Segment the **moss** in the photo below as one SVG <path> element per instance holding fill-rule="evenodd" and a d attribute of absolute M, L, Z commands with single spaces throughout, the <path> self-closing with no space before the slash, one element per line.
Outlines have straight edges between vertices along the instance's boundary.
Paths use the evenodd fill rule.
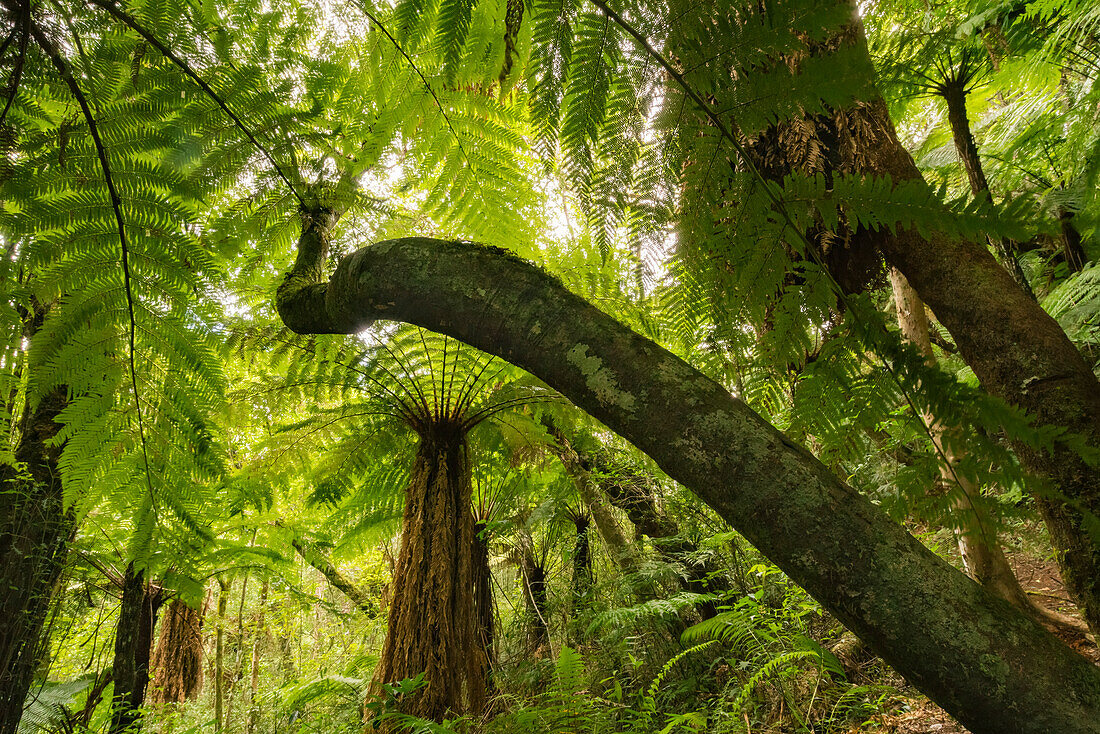
<path fill-rule="evenodd" d="M 588 354 L 588 345 L 578 344 L 566 354 L 567 361 L 578 369 L 585 378 L 585 384 L 601 404 L 607 406 L 615 406 L 627 412 L 633 413 L 636 401 L 634 396 L 620 388 L 612 371 L 604 365 L 602 360 L 598 356 Z"/>
<path fill-rule="evenodd" d="M 991 654 L 986 654 L 979 657 L 979 665 L 981 672 L 989 678 L 999 693 L 1005 692 L 1007 678 L 1010 672 L 1008 664 L 1000 658 Z"/>

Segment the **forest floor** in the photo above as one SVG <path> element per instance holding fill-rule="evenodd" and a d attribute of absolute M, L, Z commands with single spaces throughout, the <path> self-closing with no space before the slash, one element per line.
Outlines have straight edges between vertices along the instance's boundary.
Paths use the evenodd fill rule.
<path fill-rule="evenodd" d="M 1042 554 L 1041 530 L 1035 525 L 1021 528 L 1021 534 L 1010 539 L 1006 553 L 1024 589 L 1042 604 L 1079 619 L 1080 614 L 1066 592 L 1057 564 L 1054 559 Z M 963 727 L 938 706 L 893 674 L 898 679 L 891 682 L 906 696 L 899 700 L 897 713 L 883 715 L 881 723 L 885 731 L 894 734 L 970 734 L 969 730 Z M 1059 635 L 1069 645 L 1096 664 L 1100 664 L 1100 651 L 1095 644 L 1083 638 Z"/>

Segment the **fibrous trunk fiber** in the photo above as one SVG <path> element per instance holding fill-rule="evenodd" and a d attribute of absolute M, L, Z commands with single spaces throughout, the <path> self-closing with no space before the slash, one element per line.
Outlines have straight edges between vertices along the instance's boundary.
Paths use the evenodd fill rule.
<path fill-rule="evenodd" d="M 162 622 L 161 629 L 153 659 L 152 700 L 154 704 L 179 703 L 194 699 L 201 689 L 203 681 L 203 642 L 201 632 L 203 614 L 179 599 L 175 599 L 169 606 Z"/>
<path fill-rule="evenodd" d="M 478 711 L 484 703 L 487 662 L 475 616 L 472 548 L 474 543 L 474 523 L 470 508 L 471 484 L 468 453 L 463 434 L 457 427 L 434 425 L 423 432 L 406 493 L 401 546 L 393 583 L 393 597 L 387 634 L 373 689 L 425 673 L 426 687 L 400 703 L 401 712 L 439 721 L 445 716 Z"/>

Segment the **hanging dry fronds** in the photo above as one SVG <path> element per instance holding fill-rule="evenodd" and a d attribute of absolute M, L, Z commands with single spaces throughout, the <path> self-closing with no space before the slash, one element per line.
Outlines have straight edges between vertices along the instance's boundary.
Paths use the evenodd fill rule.
<path fill-rule="evenodd" d="M 176 598 L 170 605 L 162 621 L 160 634 L 154 654 L 151 697 L 154 704 L 179 703 L 194 699 L 201 689 L 203 680 L 202 658 L 203 650 L 201 630 L 203 619 L 202 613 Z"/>

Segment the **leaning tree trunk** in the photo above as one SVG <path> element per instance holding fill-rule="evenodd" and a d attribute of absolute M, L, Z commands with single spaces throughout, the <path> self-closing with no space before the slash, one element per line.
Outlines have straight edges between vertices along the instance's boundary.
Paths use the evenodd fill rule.
<path fill-rule="evenodd" d="M 150 660 L 157 617 L 162 601 L 162 590 L 146 582 L 144 570 L 137 569 L 132 561 L 126 569 L 116 632 L 113 665 L 114 686 L 110 734 L 136 731 L 139 727 L 150 675 Z"/>
<path fill-rule="evenodd" d="M 14 459 L 27 470 L 25 474 L 8 464 L 0 468 L 0 635 L 0 734 L 15 734 L 45 641 L 43 633 L 54 591 L 61 575 L 76 526 L 75 514 L 65 506 L 58 464 L 61 448 L 50 443 L 62 426 L 54 420 L 67 404 L 67 390 L 58 388 L 45 395 L 35 407 L 26 407 Z"/>
<path fill-rule="evenodd" d="M 948 429 L 931 414 L 924 414 L 923 418 L 940 459 L 940 474 L 946 486 L 958 488 L 953 500 L 956 539 L 965 569 L 970 576 L 998 596 L 1014 604 L 1027 614 L 1046 624 L 1079 634 L 1086 631 L 1080 622 L 1060 613 L 1039 606 L 1029 597 L 1021 586 L 1000 545 L 994 520 L 985 509 L 979 488 L 970 477 L 955 470 L 964 455 L 956 448 L 957 442 L 949 440 Z M 901 273 L 891 269 L 890 277 L 898 314 L 899 327 L 905 339 L 914 346 L 931 366 L 936 367 L 936 360 L 929 337 L 929 324 L 923 303 Z"/>
<path fill-rule="evenodd" d="M 402 712 L 437 721 L 464 712 L 478 713 L 475 707 L 484 699 L 487 663 L 475 615 L 474 586 L 471 552 L 474 543 L 473 518 L 470 506 L 472 489 L 468 451 L 461 427 L 435 422 L 423 431 L 406 492 L 401 545 L 393 582 L 387 633 L 373 687 L 378 692 L 380 686 L 425 674 L 426 686 L 399 705 Z"/>
<path fill-rule="evenodd" d="M 1038 425 L 1063 429 L 1093 450 L 1100 449 L 1100 382 L 1063 330 L 1010 275 L 980 241 L 888 224 L 872 234 L 887 262 L 902 273 L 947 330 L 986 391 L 1029 413 Z M 819 64 L 827 63 L 834 76 L 845 79 L 854 100 L 851 104 L 802 122 L 829 128 L 818 136 L 832 144 L 822 157 L 830 163 L 825 174 L 888 177 L 894 182 L 924 185 L 923 176 L 899 140 L 886 105 L 876 88 L 865 36 L 854 0 L 837 0 L 837 5 L 851 21 L 828 43 L 816 44 L 809 52 Z M 1059 441 L 1050 450 L 1017 441 L 1014 448 L 1025 467 L 1054 485 L 1037 491 L 1035 500 L 1050 532 L 1067 588 L 1078 604 L 1094 634 L 1100 634 L 1100 539 L 1091 530 L 1100 520 L 1100 474 L 1069 441 Z M 842 146 L 837 139 L 838 130 L 847 133 Z"/>
<path fill-rule="evenodd" d="M 991 193 L 971 130 L 966 107 L 967 90 L 961 80 L 952 80 L 942 86 L 942 95 L 947 105 L 948 117 L 954 144 L 967 176 L 972 195 L 976 198 L 991 199 Z M 1013 244 L 1003 237 L 993 237 L 989 240 L 1001 262 L 1021 288 L 1034 298 L 1034 295 L 1016 256 Z"/>
<path fill-rule="evenodd" d="M 378 606 L 370 595 L 357 586 L 337 569 L 330 559 L 321 554 L 317 549 L 307 547 L 300 539 L 292 539 L 291 545 L 308 564 L 323 575 L 333 587 L 340 591 L 354 603 L 356 607 L 368 617 L 372 619 L 379 615 Z"/>
<path fill-rule="evenodd" d="M 497 248 L 422 238 L 383 241 L 342 258 L 328 284 L 309 280 L 319 270 L 311 258 L 325 256 L 308 217 L 296 267 L 280 291 L 277 305 L 284 322 L 298 333 L 358 333 L 378 318 L 400 320 L 442 332 L 529 370 L 652 457 L 667 474 L 695 493 L 910 681 L 977 734 L 1100 732 L 1100 671 L 1044 629 L 940 559 L 874 505 L 715 382 L 664 349 L 596 309 L 541 270 Z M 1026 297 L 986 251 L 987 259 L 1024 302 Z M 507 283 L 511 287 L 485 290 L 484 283 Z"/>

